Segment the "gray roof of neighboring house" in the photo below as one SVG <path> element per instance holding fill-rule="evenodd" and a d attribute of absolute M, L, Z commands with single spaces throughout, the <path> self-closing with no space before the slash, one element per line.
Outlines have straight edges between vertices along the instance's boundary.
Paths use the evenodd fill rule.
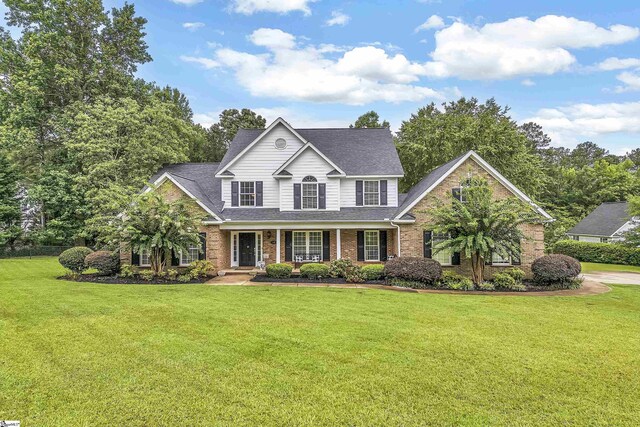
<path fill-rule="evenodd" d="M 443 176 L 462 158 L 466 155 L 466 153 L 436 168 L 410 189 L 403 197 L 399 198 L 399 206 L 397 209 L 397 214 L 399 214 L 419 198 L 423 193 Z"/>
<path fill-rule="evenodd" d="M 318 128 L 316 129 L 294 129 L 302 136 L 348 175 L 404 175 L 403 169 L 393 141 L 389 128 Z M 219 171 L 225 166 L 260 135 L 265 129 L 240 129 L 231 143 L 229 149 L 220 163 Z"/>
<path fill-rule="evenodd" d="M 631 219 L 631 217 L 628 212 L 628 202 L 605 202 L 599 206 L 575 226 L 567 232 L 567 234 L 578 235 L 587 235 L 608 237 L 613 235 L 618 229 Z"/>
<path fill-rule="evenodd" d="M 381 221 L 387 219 L 393 219 L 397 208 L 393 207 L 351 207 L 349 208 L 343 208 L 339 211 L 281 211 L 276 208 L 229 208 L 224 211 L 224 219 L 232 221 L 329 221 L 333 222 L 346 221 Z M 414 219 L 409 214 L 402 219 Z"/>

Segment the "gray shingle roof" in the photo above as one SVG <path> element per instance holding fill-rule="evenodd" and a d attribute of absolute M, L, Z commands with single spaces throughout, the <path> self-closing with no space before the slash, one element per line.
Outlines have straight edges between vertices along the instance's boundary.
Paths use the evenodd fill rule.
<path fill-rule="evenodd" d="M 403 169 L 394 144 L 390 130 L 386 128 L 320 128 L 316 129 L 295 129 L 299 134 L 313 145 L 348 175 L 403 175 Z M 234 158 L 262 133 L 264 129 L 240 129 L 233 140 L 219 167 L 220 170 Z"/>
<path fill-rule="evenodd" d="M 599 206 L 575 226 L 567 232 L 567 234 L 576 235 L 584 235 L 601 236 L 606 237 L 611 236 L 630 219 L 627 202 L 606 202 Z"/>

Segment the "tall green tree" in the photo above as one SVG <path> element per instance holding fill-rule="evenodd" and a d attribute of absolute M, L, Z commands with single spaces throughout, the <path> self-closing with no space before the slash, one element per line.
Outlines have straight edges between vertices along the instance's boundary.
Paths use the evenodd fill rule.
<path fill-rule="evenodd" d="M 520 229 L 521 224 L 529 223 L 536 220 L 537 216 L 530 207 L 514 197 L 509 197 L 496 201 L 493 197 L 493 191 L 485 179 L 472 177 L 469 187 L 466 187 L 466 199 L 464 203 L 452 197 L 449 203 L 444 204 L 429 212 L 432 216 L 434 232 L 452 236 L 436 246 L 435 251 L 447 250 L 461 253 L 471 260 L 472 270 L 472 278 L 475 285 L 481 284 L 484 279 L 484 269 L 485 261 L 491 257 L 493 252 L 505 257 L 520 257 L 521 242 L 525 237 Z"/>
<path fill-rule="evenodd" d="M 18 187 L 19 177 L 16 170 L 9 161 L 5 153 L 0 150 L 0 249 L 6 246 L 13 247 L 22 234 L 21 221 L 21 208 L 20 201 L 18 197 Z"/>
<path fill-rule="evenodd" d="M 482 104 L 475 98 L 462 98 L 457 101 L 443 104 L 441 110 L 433 103 L 414 112 L 409 120 L 403 122 L 397 136 L 397 147 L 405 172 L 405 177 L 402 181 L 402 190 L 406 191 L 435 168 L 473 149 L 510 180 L 529 195 L 535 197 L 540 193 L 544 180 L 540 158 L 531 150 L 529 141 L 509 115 L 509 108 L 498 105 L 493 98 Z"/>
<path fill-rule="evenodd" d="M 219 121 L 211 126 L 207 132 L 207 140 L 202 161 L 211 162 L 218 162 L 222 160 L 231 142 L 240 128 L 253 129 L 264 129 L 266 125 L 266 119 L 253 111 L 245 108 L 241 110 L 233 109 L 229 109 L 223 110 L 219 116 Z"/>
<path fill-rule="evenodd" d="M 381 122 L 378 113 L 372 110 L 365 113 L 358 117 L 354 123 L 350 125 L 350 128 L 389 128 L 390 124 L 386 119 Z"/>

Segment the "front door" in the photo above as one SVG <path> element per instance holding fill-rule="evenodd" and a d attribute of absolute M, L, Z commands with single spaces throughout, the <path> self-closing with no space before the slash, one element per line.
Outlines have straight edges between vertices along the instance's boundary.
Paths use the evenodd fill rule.
<path fill-rule="evenodd" d="M 256 240 L 255 233 L 239 233 L 239 266 L 249 266 L 254 267 L 256 264 L 256 256 L 255 252 Z"/>

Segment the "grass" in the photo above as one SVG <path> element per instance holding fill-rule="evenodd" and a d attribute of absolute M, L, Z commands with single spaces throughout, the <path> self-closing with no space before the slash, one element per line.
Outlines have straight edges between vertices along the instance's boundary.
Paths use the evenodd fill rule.
<path fill-rule="evenodd" d="M 610 264 L 592 263 L 582 262 L 582 273 L 603 272 L 623 272 L 640 273 L 640 267 L 636 266 Z"/>
<path fill-rule="evenodd" d="M 398 425 L 637 425 L 640 421 L 640 286 L 615 286 L 611 293 L 587 297 L 473 296 L 398 293 L 393 291 L 348 289 L 182 285 L 171 286 L 82 284 L 55 280 L 62 271 L 53 258 L 0 260 L 0 419 L 20 419 L 24 425 L 53 426 L 98 425 Z"/>

